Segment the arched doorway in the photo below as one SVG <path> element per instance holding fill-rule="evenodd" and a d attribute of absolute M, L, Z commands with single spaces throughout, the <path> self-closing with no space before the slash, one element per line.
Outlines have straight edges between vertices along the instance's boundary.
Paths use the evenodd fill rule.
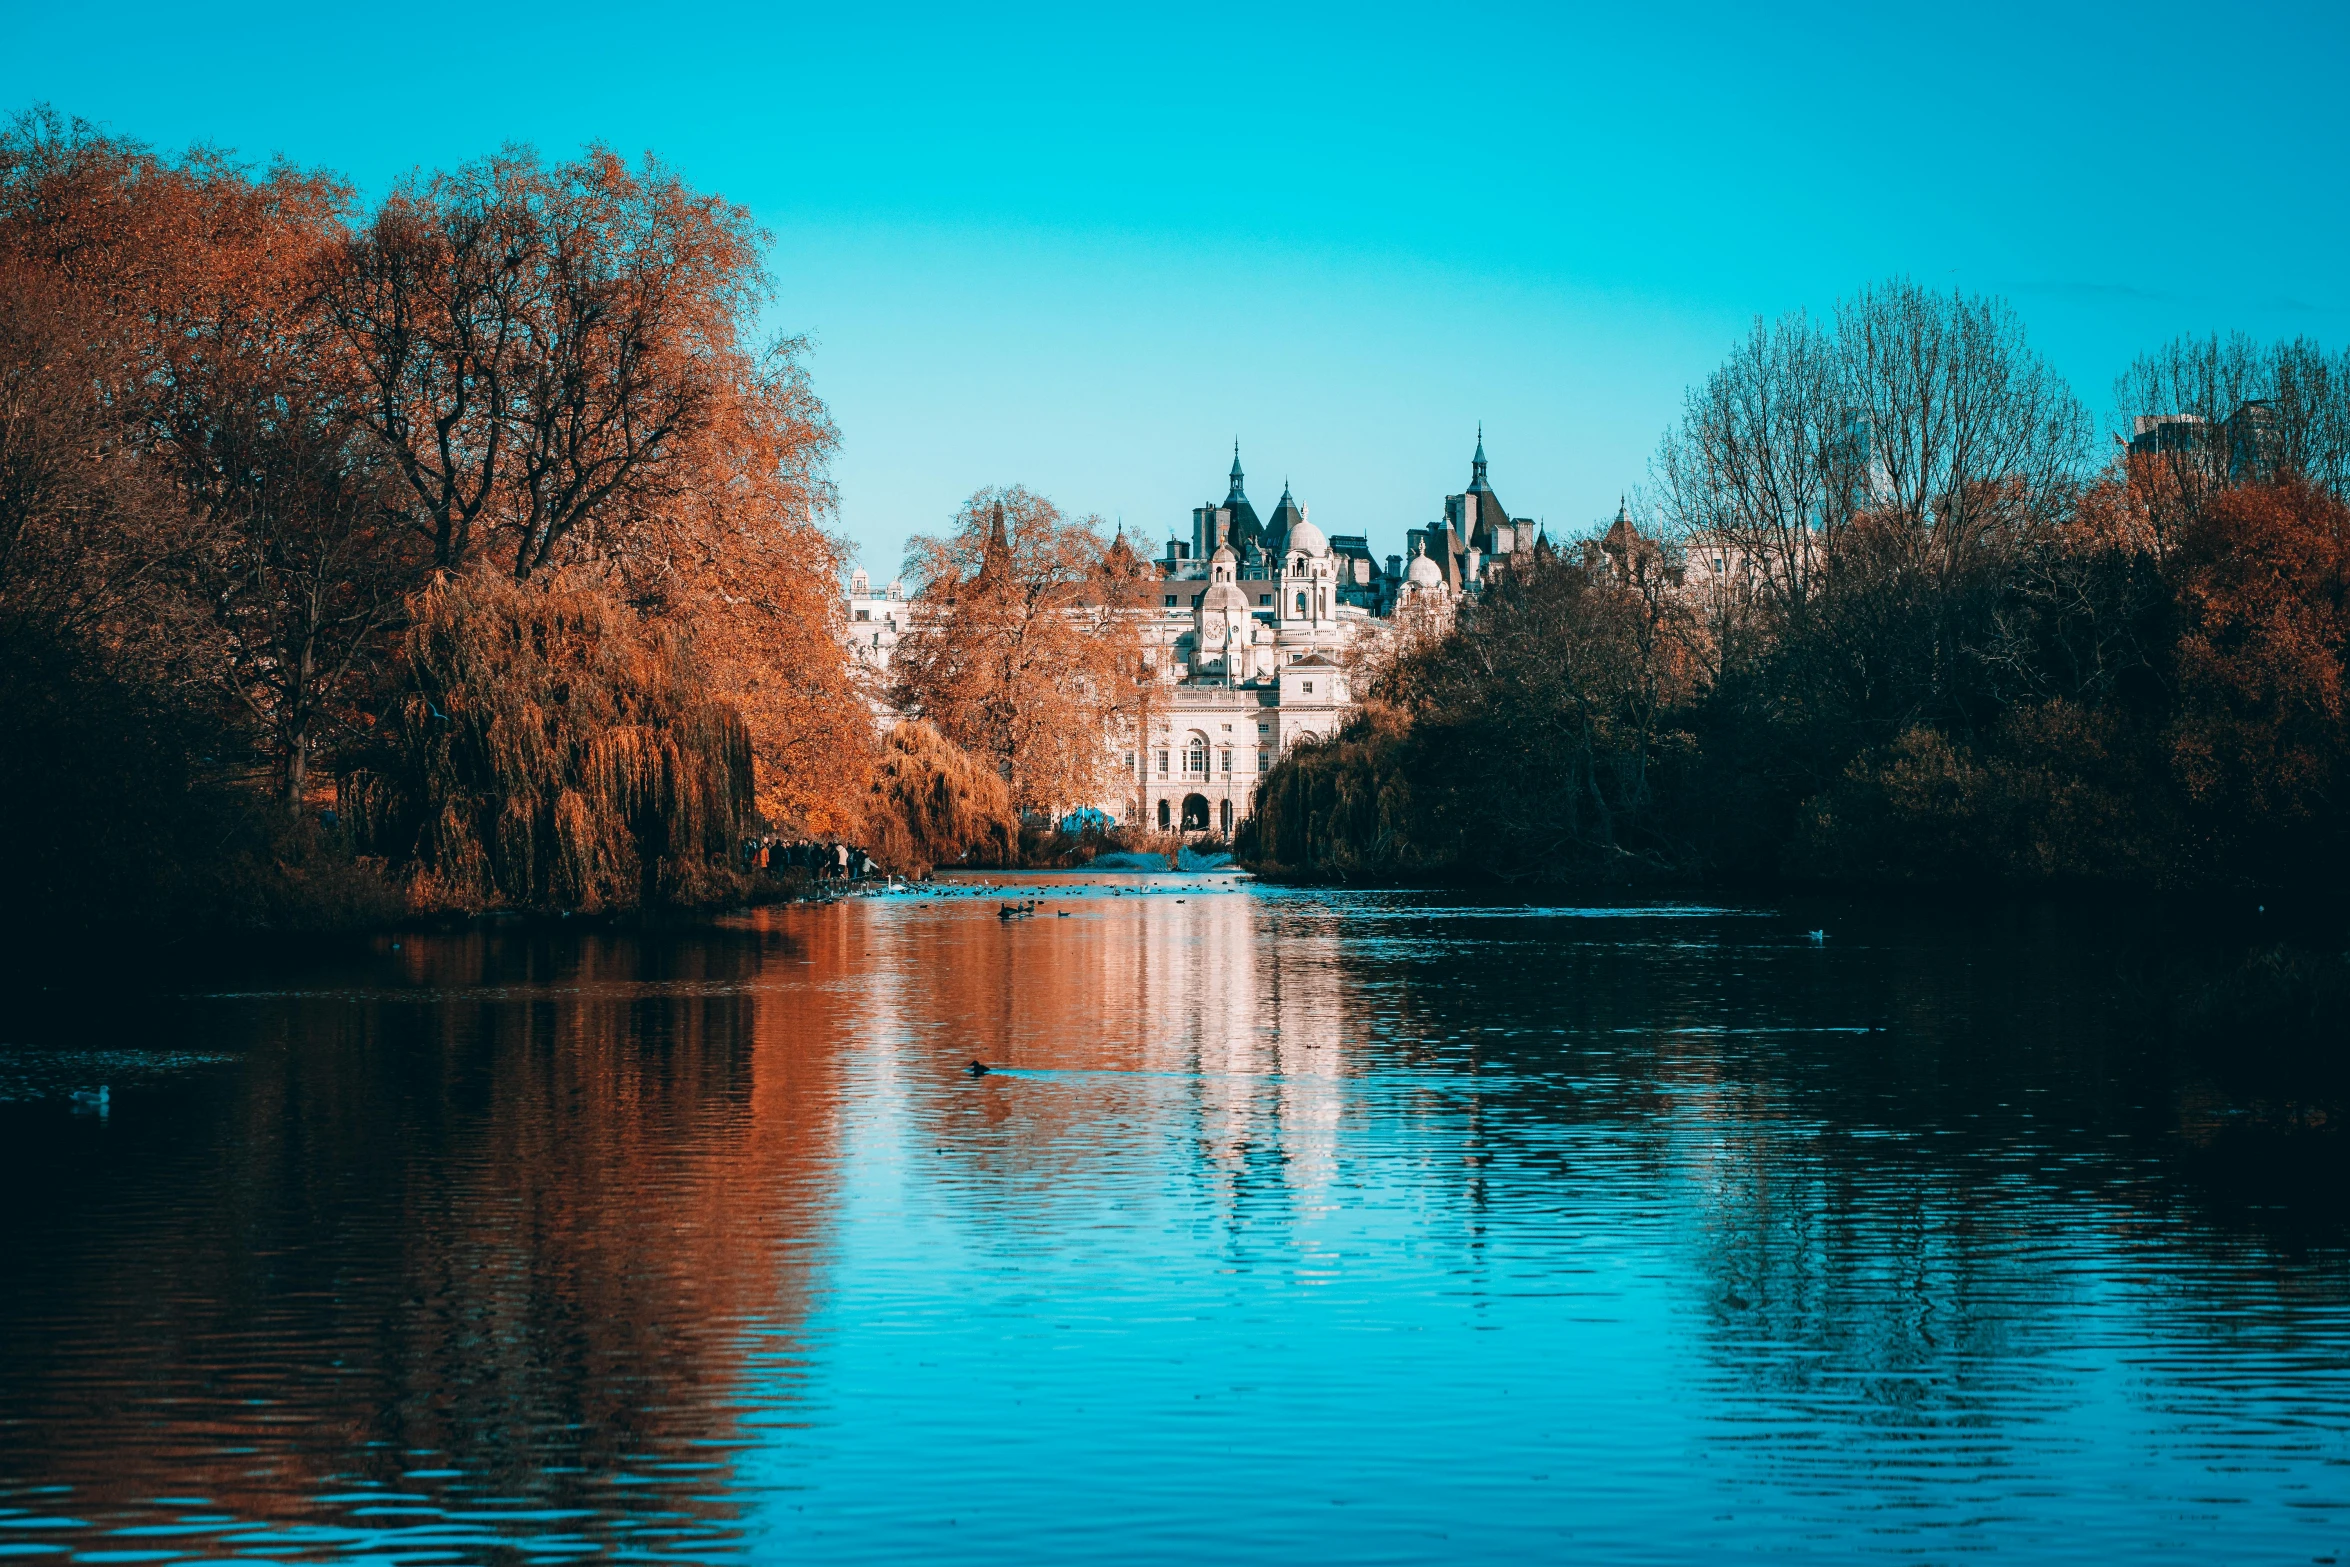
<path fill-rule="evenodd" d="M 1229 837 L 1232 833 L 1234 822 L 1234 808 L 1231 800 L 1227 798 L 1220 803 L 1219 810 L 1220 830 L 1224 836 Z"/>
<path fill-rule="evenodd" d="M 1209 802 L 1203 795 L 1195 793 L 1186 796 L 1182 803 L 1182 831 L 1203 831 L 1208 828 L 1210 820 Z"/>
<path fill-rule="evenodd" d="M 1157 811 L 1157 820 L 1159 829 L 1163 831 L 1169 830 L 1171 823 L 1171 811 L 1169 802 L 1163 798 L 1158 802 Z"/>

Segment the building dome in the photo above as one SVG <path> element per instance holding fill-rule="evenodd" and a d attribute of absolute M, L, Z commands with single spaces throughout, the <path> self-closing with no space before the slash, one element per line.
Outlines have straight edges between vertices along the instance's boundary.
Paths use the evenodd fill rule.
<path fill-rule="evenodd" d="M 1250 609 L 1248 595 L 1230 580 L 1222 580 L 1214 583 L 1204 591 L 1200 603 L 1201 614 L 1219 611 L 1237 611 L 1246 616 Z"/>
<path fill-rule="evenodd" d="M 1441 586 L 1443 578 L 1440 568 L 1428 557 L 1423 548 L 1414 558 L 1407 572 L 1408 583 L 1417 588 L 1433 588 Z"/>
<path fill-rule="evenodd" d="M 1211 565 L 1234 565 L 1238 558 L 1230 543 L 1218 544 L 1210 559 Z"/>
<path fill-rule="evenodd" d="M 1301 516 L 1288 530 L 1286 548 L 1289 553 L 1318 558 L 1329 554 L 1329 546 L 1326 538 L 1319 529 Z"/>

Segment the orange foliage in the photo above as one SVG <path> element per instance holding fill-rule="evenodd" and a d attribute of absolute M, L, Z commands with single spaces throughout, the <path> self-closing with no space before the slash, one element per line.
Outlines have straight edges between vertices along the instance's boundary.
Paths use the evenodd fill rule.
<path fill-rule="evenodd" d="M 951 535 L 911 539 L 906 562 L 920 612 L 896 652 L 896 706 L 931 722 L 953 743 L 996 767 L 1020 809 L 1050 815 L 1100 799 L 1109 785 L 1110 737 L 1131 720 L 1140 661 L 1140 630 L 1123 611 L 1144 565 L 1130 551 L 1102 538 L 1099 518 L 1067 519 L 1049 500 L 1018 487 L 980 491 L 965 503 Z"/>
<path fill-rule="evenodd" d="M 78 407 L 72 526 L 54 506 L 22 528 L 23 595 L 109 643 L 108 658 L 171 662 L 168 684 L 200 692 L 259 740 L 286 804 L 304 806 L 312 754 L 366 739 L 407 604 L 431 571 L 489 558 L 518 580 L 568 576 L 667 624 L 696 648 L 701 679 L 742 712 L 766 814 L 820 832 L 843 830 L 861 811 L 874 744 L 837 632 L 839 543 L 826 530 L 834 499 L 824 471 L 837 437 L 790 341 L 757 352 L 745 340 L 765 290 L 761 235 L 742 210 L 691 188 L 654 162 L 632 167 L 598 148 L 569 163 L 546 163 L 525 148 L 405 184 L 354 229 L 352 192 L 340 178 L 281 165 L 258 173 L 211 151 L 170 159 L 43 112 L 0 135 L 0 262 L 13 324 L 0 323 L 49 423 Z"/>
<path fill-rule="evenodd" d="M 1016 861 L 1021 829 L 1005 781 L 922 721 L 897 723 L 884 745 L 861 827 L 870 851 L 887 869 L 914 878 L 927 877 L 938 864 L 1010 865 Z"/>
<path fill-rule="evenodd" d="M 872 757 L 872 739 L 837 632 L 839 544 L 823 528 L 834 499 L 823 470 L 838 438 L 789 340 L 757 353 L 744 342 L 753 309 L 765 293 L 760 234 L 743 210 L 694 191 L 653 160 L 634 169 L 600 148 L 557 166 L 516 151 L 402 187 L 337 259 L 326 295 L 372 394 L 362 420 L 392 455 L 444 566 L 488 552 L 519 580 L 554 569 L 594 569 L 640 606 L 691 626 L 707 677 L 744 713 L 758 764 L 760 809 L 807 832 L 838 832 L 854 820 Z"/>
<path fill-rule="evenodd" d="M 855 832 L 876 754 L 872 721 L 843 649 L 838 578 L 845 547 L 822 526 L 833 500 L 821 466 L 837 439 L 789 344 L 782 345 L 720 399 L 691 447 L 695 479 L 619 567 L 633 595 L 693 625 L 703 667 L 716 690 L 739 708 L 748 727 L 757 767 L 757 807 L 770 822 L 818 837 Z"/>
<path fill-rule="evenodd" d="M 2345 756 L 2344 657 L 2350 650 L 2350 508 L 2324 491 L 2290 483 L 2236 488 L 2222 493 L 2182 531 L 2175 563 L 2185 627 L 2176 649 L 2180 707 L 2170 735 L 2174 767 L 2189 797 L 2247 829 L 2311 822 L 2338 808 Z"/>
<path fill-rule="evenodd" d="M 525 587 L 488 570 L 446 576 L 419 596 L 400 658 L 400 689 L 376 756 L 342 780 L 341 799 L 361 839 L 412 870 L 410 902 L 422 911 L 515 907 L 582 911 L 724 902 L 744 890 L 733 856 L 749 822 L 751 760 L 747 732 L 730 705 L 707 698 L 688 638 L 673 626 L 646 621 L 587 582 Z"/>

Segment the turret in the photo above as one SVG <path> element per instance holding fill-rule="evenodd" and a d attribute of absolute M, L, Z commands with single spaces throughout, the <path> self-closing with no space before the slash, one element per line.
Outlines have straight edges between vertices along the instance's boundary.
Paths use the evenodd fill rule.
<path fill-rule="evenodd" d="M 978 580 L 987 581 L 1009 570 L 1011 557 L 1005 510 L 1001 502 L 996 502 L 991 509 L 989 531 L 978 574 Z"/>
<path fill-rule="evenodd" d="M 1243 470 L 1236 439 L 1227 495 L 1219 509 L 1222 514 L 1221 537 L 1205 541 L 1204 553 L 1210 553 L 1218 543 L 1230 544 L 1238 557 L 1244 560 L 1255 554 L 1260 547 L 1265 530 L 1245 493 Z"/>

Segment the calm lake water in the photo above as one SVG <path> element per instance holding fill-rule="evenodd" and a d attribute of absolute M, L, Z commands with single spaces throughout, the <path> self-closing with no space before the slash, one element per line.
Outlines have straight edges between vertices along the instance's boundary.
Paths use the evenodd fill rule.
<path fill-rule="evenodd" d="M 2180 961 L 2077 913 L 1892 915 L 1855 910 L 1524 907 L 1420 895 L 1277 891 L 1209 877 L 1067 883 L 1009 924 L 989 894 L 859 899 L 655 937 L 517 926 L 398 940 L 309 968 L 226 974 L 174 996 L 20 982 L 0 1026 L 0 1554 L 54 1560 L 1254 1562 L 1661 1561 L 1789 1555 L 2305 1563 L 2350 1551 L 2350 1286 L 2341 1073 L 2247 1039 L 2202 1051 L 2146 1042 L 2118 973 Z"/>

